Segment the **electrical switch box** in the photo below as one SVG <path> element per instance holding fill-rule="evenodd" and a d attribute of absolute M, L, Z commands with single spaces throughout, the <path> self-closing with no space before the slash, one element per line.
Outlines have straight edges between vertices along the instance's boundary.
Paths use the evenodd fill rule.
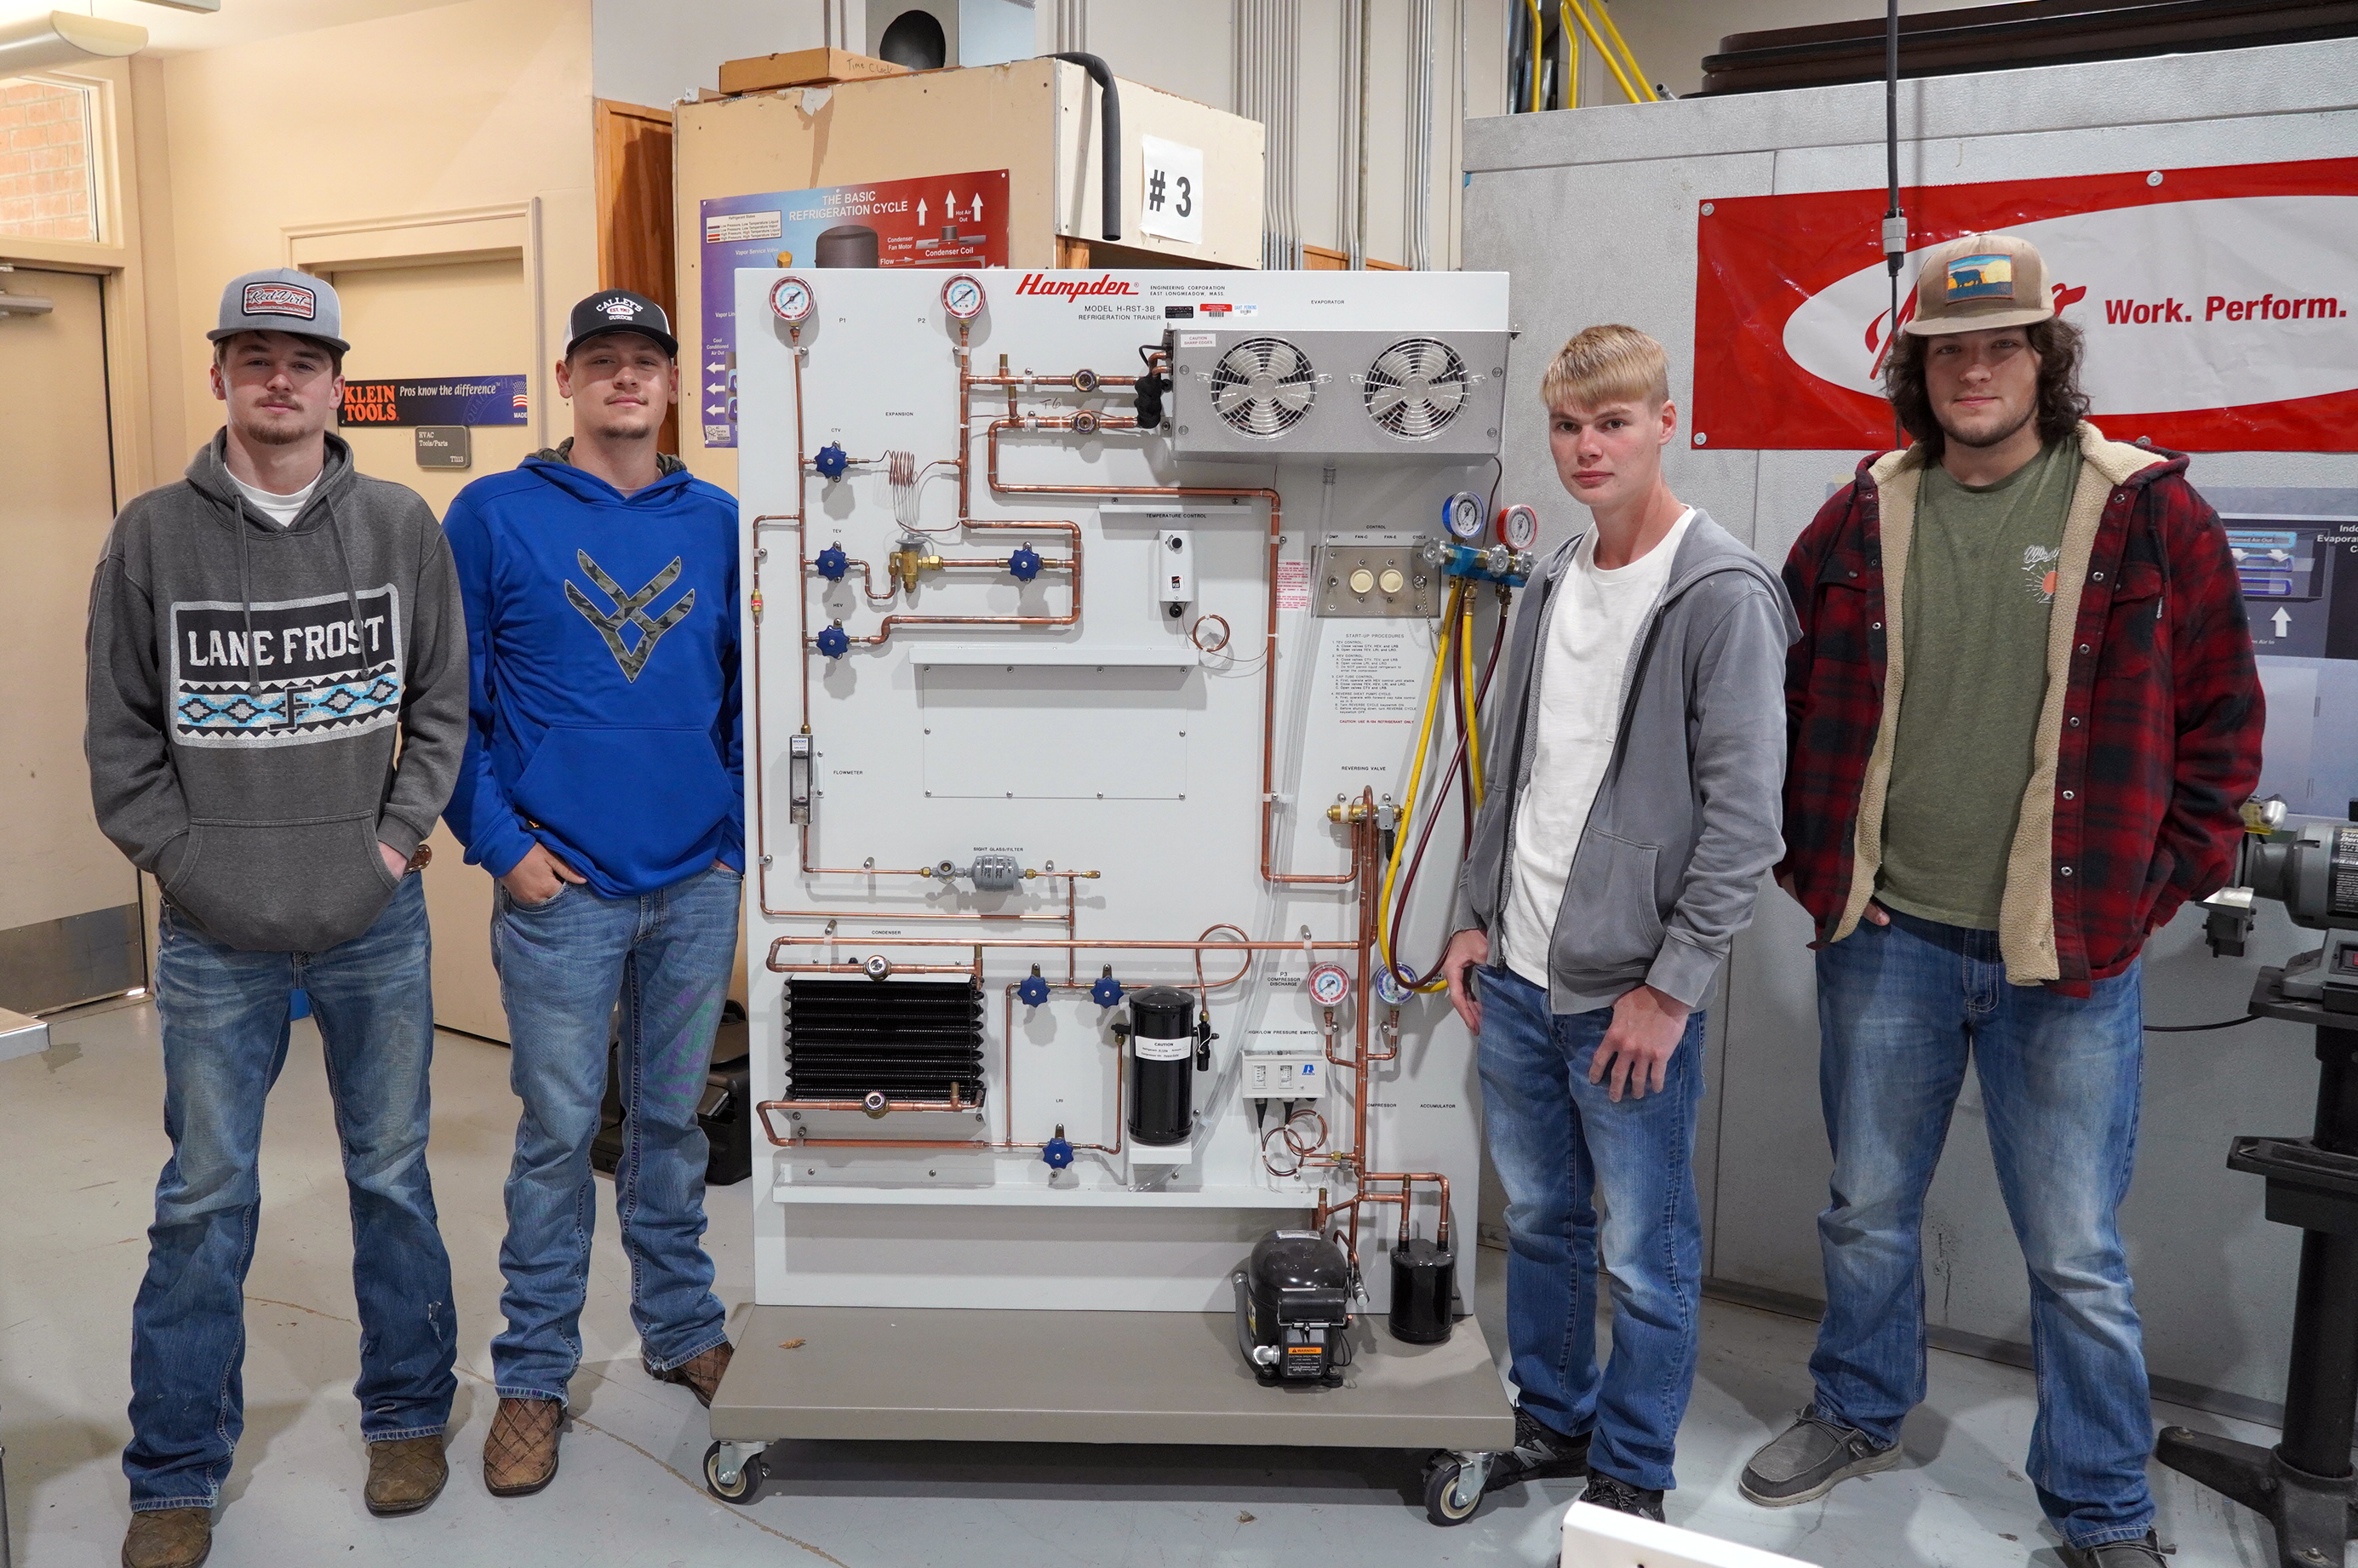
<path fill-rule="evenodd" d="M 1418 559 L 1419 537 L 1402 533 L 1341 533 L 1325 535 L 1314 568 L 1314 597 L 1318 617 L 1412 618 L 1429 619 L 1440 613 L 1440 572 Z"/>
<path fill-rule="evenodd" d="M 1157 597 L 1167 619 L 1179 620 L 1195 595 L 1193 549 L 1188 533 L 1165 529 L 1158 535 L 1157 563 Z"/>
<path fill-rule="evenodd" d="M 1327 1065 L 1322 1054 L 1313 1051 L 1291 1052 L 1245 1052 L 1242 1056 L 1242 1081 L 1244 1097 L 1251 1099 L 1311 1100 L 1324 1097 Z"/>

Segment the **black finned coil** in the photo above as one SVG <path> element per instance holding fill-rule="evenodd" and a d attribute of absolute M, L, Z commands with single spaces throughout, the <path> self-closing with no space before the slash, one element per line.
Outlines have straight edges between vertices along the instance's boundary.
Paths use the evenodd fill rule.
<path fill-rule="evenodd" d="M 982 997 L 975 983 L 796 979 L 786 985 L 784 1037 L 786 1070 L 785 1101 L 856 1100 L 875 1093 L 895 1101 L 946 1101 L 953 1098 L 978 1108 L 984 1098 Z"/>
<path fill-rule="evenodd" d="M 1102 58 L 1087 52 L 1071 51 L 1054 54 L 1051 58 L 1080 66 L 1093 78 L 1101 92 L 1101 202 L 1102 237 L 1110 243 L 1121 240 L 1120 196 L 1121 136 L 1118 90 L 1110 68 Z"/>

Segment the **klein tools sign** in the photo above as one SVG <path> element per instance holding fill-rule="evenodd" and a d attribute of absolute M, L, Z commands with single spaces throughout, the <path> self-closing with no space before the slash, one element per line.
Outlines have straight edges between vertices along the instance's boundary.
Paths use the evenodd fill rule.
<path fill-rule="evenodd" d="M 2185 450 L 2358 451 L 2358 159 L 2327 159 L 1923 188 L 1903 191 L 1912 246 L 1901 276 L 1901 322 L 1912 317 L 1916 273 L 1924 251 L 1960 235 L 2000 230 L 2032 241 L 2047 263 L 2058 310 L 2087 337 L 2082 380 L 2107 435 Z M 1891 414 L 1878 389 L 1890 336 L 1888 285 L 1877 232 L 1887 193 L 1878 189 L 1706 200 L 1700 203 L 1693 445 L 1718 449 L 1882 449 L 1891 442 Z"/>
<path fill-rule="evenodd" d="M 491 426 L 522 426 L 528 423 L 527 376 L 518 374 L 450 378 L 347 381 L 341 416 L 345 427 Z"/>

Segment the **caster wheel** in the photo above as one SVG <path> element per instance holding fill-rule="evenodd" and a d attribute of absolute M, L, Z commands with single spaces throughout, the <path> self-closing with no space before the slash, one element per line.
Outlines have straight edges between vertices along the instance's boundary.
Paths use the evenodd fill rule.
<path fill-rule="evenodd" d="M 1455 1526 L 1467 1521 L 1480 1503 L 1480 1491 L 1461 1500 L 1457 1487 L 1465 1467 L 1454 1455 L 1440 1454 L 1428 1464 L 1425 1474 L 1423 1498 L 1429 1521 L 1437 1526 Z"/>
<path fill-rule="evenodd" d="M 708 1491 L 716 1499 L 736 1506 L 747 1506 L 754 1501 L 765 1475 L 762 1455 L 758 1453 L 747 1456 L 732 1487 L 721 1482 L 719 1467 L 721 1445 L 717 1442 L 709 1446 L 704 1458 L 704 1475 Z"/>

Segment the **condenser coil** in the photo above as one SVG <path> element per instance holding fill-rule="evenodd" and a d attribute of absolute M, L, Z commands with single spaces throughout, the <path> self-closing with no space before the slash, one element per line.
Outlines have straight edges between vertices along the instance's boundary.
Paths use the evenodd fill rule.
<path fill-rule="evenodd" d="M 876 1096 L 893 1103 L 981 1105 L 984 1097 L 983 1055 L 984 1011 L 980 991 L 973 982 L 795 979 L 786 984 L 783 1031 L 785 1068 L 784 1101 L 847 1102 Z"/>

